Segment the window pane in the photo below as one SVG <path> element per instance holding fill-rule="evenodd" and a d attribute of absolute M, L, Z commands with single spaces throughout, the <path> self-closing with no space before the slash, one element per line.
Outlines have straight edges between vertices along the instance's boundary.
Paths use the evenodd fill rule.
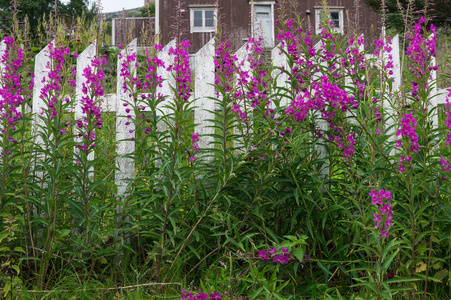
<path fill-rule="evenodd" d="M 202 11 L 194 11 L 194 18 L 197 19 L 202 19 Z"/>
<path fill-rule="evenodd" d="M 202 17 L 203 12 L 201 11 L 194 11 L 194 21 L 193 23 L 194 27 L 203 27 Z"/>
<path fill-rule="evenodd" d="M 214 20 L 212 19 L 206 19 L 205 22 L 205 27 L 213 27 L 214 25 Z"/>
<path fill-rule="evenodd" d="M 335 20 L 336 18 L 338 21 L 339 17 L 339 12 L 332 12 L 330 13 L 331 19 L 331 20 Z"/>
<path fill-rule="evenodd" d="M 256 14 L 257 20 L 264 19 L 268 19 L 270 18 L 270 14 L 265 12 L 257 12 Z"/>
<path fill-rule="evenodd" d="M 333 21 L 333 25 L 335 28 L 339 28 L 340 26 L 339 12 L 332 12 L 330 13 L 331 19 L 332 23 Z"/>
<path fill-rule="evenodd" d="M 203 27 L 202 20 L 203 19 L 194 19 L 194 27 Z"/>
<path fill-rule="evenodd" d="M 205 11 L 205 27 L 213 27 L 214 25 L 214 12 L 212 11 Z"/>
<path fill-rule="evenodd" d="M 214 14 L 213 11 L 205 11 L 205 18 L 208 19 L 212 19 L 214 18 Z"/>

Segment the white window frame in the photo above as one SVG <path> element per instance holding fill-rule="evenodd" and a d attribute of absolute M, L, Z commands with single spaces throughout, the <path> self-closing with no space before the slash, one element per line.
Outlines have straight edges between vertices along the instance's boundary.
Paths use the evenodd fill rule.
<path fill-rule="evenodd" d="M 201 6 L 197 6 L 195 7 L 190 7 L 190 33 L 194 33 L 211 32 L 216 31 L 217 23 L 217 8 L 209 6 L 207 7 Z M 196 11 L 202 11 L 202 18 L 203 26 L 201 27 L 195 27 L 194 24 L 194 12 Z M 213 26 L 211 27 L 206 27 L 205 24 L 205 11 L 213 11 Z"/>
<path fill-rule="evenodd" d="M 251 36 L 255 37 L 255 21 L 256 17 L 255 6 L 263 5 L 266 6 L 271 6 L 271 15 L 270 15 L 272 27 L 271 26 L 272 34 L 273 47 L 276 43 L 275 36 L 275 24 L 274 26 L 275 19 L 274 8 L 275 4 L 275 0 L 269 1 L 263 1 L 256 0 L 252 1 L 249 1 L 249 5 L 251 5 L 251 19 L 252 17 L 251 26 Z M 253 3 L 253 8 L 252 6 Z"/>
<path fill-rule="evenodd" d="M 333 28 L 336 34 L 337 33 L 343 34 L 344 32 L 344 7 L 331 7 L 327 9 L 329 13 L 336 12 L 340 13 L 339 14 L 339 27 L 333 27 Z M 321 17 L 320 19 L 321 14 L 325 11 L 321 8 L 315 8 L 315 17 L 316 35 L 320 34 L 321 31 L 319 26 L 321 22 Z"/>

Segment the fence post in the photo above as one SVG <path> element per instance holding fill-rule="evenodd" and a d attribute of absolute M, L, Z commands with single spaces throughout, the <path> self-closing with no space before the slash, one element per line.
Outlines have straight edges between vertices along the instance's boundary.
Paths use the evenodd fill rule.
<path fill-rule="evenodd" d="M 287 51 L 287 47 L 285 45 L 282 49 L 281 43 L 271 51 L 271 58 L 274 68 L 273 72 L 271 74 L 273 78 L 277 78 L 276 83 L 278 89 L 283 88 L 288 88 L 288 75 L 275 67 L 281 68 L 287 71 L 290 71 L 288 66 L 287 57 L 282 50 Z M 280 106 L 286 106 L 290 104 L 287 97 L 280 97 Z M 274 104 L 272 103 L 272 104 L 274 108 Z"/>
<path fill-rule="evenodd" d="M 250 64 L 248 57 L 251 53 L 250 49 L 249 51 L 248 43 L 246 43 L 237 50 L 235 54 L 238 60 L 237 61 L 238 65 L 237 67 L 242 71 L 247 72 L 251 71 Z"/>
<path fill-rule="evenodd" d="M 2 58 L 6 49 L 6 45 L 3 40 L 2 40 L 0 44 L 0 59 Z M 3 72 L 5 65 L 0 60 L 0 74 L 1 78 L 3 76 Z M 2 137 L 0 135 L 0 142 L 2 141 Z M 3 150 L 0 146 L 0 150 L 3 151 Z"/>
<path fill-rule="evenodd" d="M 438 126 L 438 113 L 437 106 L 439 103 L 438 98 L 437 77 L 437 73 L 435 69 L 434 71 L 434 67 L 436 67 L 436 58 L 432 57 L 431 63 L 430 67 L 432 68 L 431 75 L 431 76 L 428 82 L 428 85 L 432 85 L 431 92 L 429 99 L 430 99 L 428 105 L 429 111 L 435 108 L 435 110 L 432 116 L 432 120 L 433 128 L 437 128 Z M 434 35 L 430 35 L 427 40 L 429 40 L 433 39 Z"/>
<path fill-rule="evenodd" d="M 36 139 L 36 143 L 43 146 L 43 140 L 39 133 L 42 129 L 40 127 L 44 125 L 44 122 L 38 117 L 42 112 L 45 108 L 45 103 L 43 99 L 41 99 L 41 91 L 44 87 L 48 78 L 49 68 L 51 66 L 50 51 L 50 45 L 54 46 L 54 41 L 49 44 L 38 53 L 35 58 L 35 74 L 33 90 L 32 107 L 32 112 L 34 116 L 34 127 Z"/>
<path fill-rule="evenodd" d="M 248 57 L 251 53 L 251 51 L 249 51 L 249 46 L 248 42 L 247 42 L 236 51 L 235 54 L 237 60 L 235 63 L 236 67 L 239 72 L 251 72 L 250 62 Z M 241 138 L 234 141 L 234 147 L 238 148 L 245 147 L 244 140 Z M 244 134 L 246 134 L 246 127 L 243 127 L 243 132 L 240 132 L 240 131 L 236 125 L 234 128 L 234 134 L 238 136 L 243 133 Z M 235 85 L 239 85 L 239 80 L 235 78 Z M 238 113 L 236 113 L 237 123 L 238 121 Z M 249 112 L 245 112 L 247 116 L 247 114 Z"/>
<path fill-rule="evenodd" d="M 215 77 L 214 58 L 215 52 L 214 39 L 212 39 L 196 53 L 195 58 L 195 108 L 195 132 L 199 133 L 199 145 L 201 149 L 210 148 L 214 148 L 214 138 L 210 135 L 214 134 L 214 128 L 208 127 L 213 125 L 211 121 L 205 121 L 209 119 L 214 119 L 215 115 L 211 112 L 215 110 L 215 102 L 210 97 L 215 97 L 215 86 L 214 88 Z"/>
<path fill-rule="evenodd" d="M 329 128 L 328 122 L 321 117 L 321 113 L 317 113 L 314 115 L 316 115 L 318 122 L 317 124 L 319 129 L 323 132 L 326 132 Z M 324 144 L 320 144 L 315 146 L 315 148 L 318 154 L 318 159 L 326 159 L 328 156 L 328 152 L 326 147 Z M 322 178 L 322 179 L 326 179 L 329 175 L 329 162 L 327 159 L 324 163 L 323 167 L 319 172 L 319 173 Z M 319 41 L 314 47 L 316 51 L 316 56 L 320 55 L 321 51 L 320 52 L 321 48 L 322 41 Z M 316 73 L 313 76 L 314 80 L 321 80 L 321 76 Z M 321 62 L 321 65 L 326 65 L 326 62 Z M 322 139 L 325 140 L 325 138 Z"/>
<path fill-rule="evenodd" d="M 387 60 L 390 54 L 392 55 L 393 69 L 393 73 L 392 92 L 396 94 L 399 90 L 401 85 L 401 71 L 400 56 L 399 39 L 399 35 L 397 35 L 392 39 L 391 52 L 383 53 L 383 57 Z M 383 99 L 383 108 L 385 112 L 385 116 L 387 132 L 389 137 L 387 141 L 392 142 L 396 139 L 395 133 L 396 129 L 394 125 L 395 125 L 395 116 L 393 107 L 397 106 L 395 102 L 396 97 L 391 97 L 393 100 L 389 102 L 385 99 Z M 395 148 L 391 150 L 391 155 L 395 154 L 396 149 Z M 384 66 L 383 66 L 381 61 L 380 66 L 382 71 Z M 384 43 L 386 42 L 385 34 L 383 37 Z M 385 33 L 385 31 L 382 32 Z"/>
<path fill-rule="evenodd" d="M 401 85 L 401 68 L 400 59 L 399 38 L 399 34 L 397 34 L 392 40 L 392 55 L 394 68 L 393 69 L 393 91 L 399 91 L 399 89 Z"/>
<path fill-rule="evenodd" d="M 79 120 L 83 119 L 82 104 L 81 100 L 84 95 L 82 91 L 83 89 L 83 85 L 86 84 L 87 80 L 83 75 L 85 69 L 92 66 L 92 61 L 96 54 L 96 46 L 95 42 L 89 45 L 77 58 L 76 81 L 76 92 L 75 115 L 75 120 Z M 94 153 L 95 152 L 91 151 L 88 156 L 88 160 L 90 161 L 94 159 Z M 76 137 L 77 142 L 81 142 L 82 138 Z"/>
<path fill-rule="evenodd" d="M 3 39 L 0 44 L 0 59 L 2 58 L 6 49 L 6 45 Z M 0 62 L 0 74 L 3 73 L 4 65 L 4 63 Z"/>
<path fill-rule="evenodd" d="M 175 79 L 171 71 L 166 70 L 171 63 L 171 58 L 169 54 L 169 48 L 176 48 L 176 40 L 172 40 L 161 50 L 163 51 L 158 52 L 157 57 L 164 62 L 164 67 L 157 67 L 157 74 L 162 77 L 162 82 L 161 87 L 157 86 L 156 92 L 166 97 L 164 101 L 160 105 L 159 110 L 160 108 L 165 116 L 169 111 L 166 107 L 165 102 L 169 101 L 173 101 L 173 92 L 170 86 L 175 87 Z"/>
<path fill-rule="evenodd" d="M 135 124 L 131 121 L 128 126 L 124 124 L 130 120 L 128 116 L 134 117 L 133 109 L 132 108 L 128 114 L 126 111 L 126 107 L 122 105 L 127 101 L 133 101 L 133 99 L 123 90 L 124 78 L 120 76 L 122 65 L 126 60 L 128 55 L 137 52 L 137 39 L 134 39 L 125 49 L 121 51 L 121 57 L 118 61 L 117 68 L 117 87 L 116 110 L 116 130 L 117 152 L 116 165 L 117 169 L 115 178 L 118 195 L 125 196 L 127 189 L 128 181 L 134 178 L 135 167 L 133 158 L 124 156 L 134 153 L 135 149 L 135 144 L 134 140 L 124 140 L 127 139 L 134 139 L 135 135 Z M 133 65 L 130 71 L 131 74 L 135 73 L 135 66 Z"/>
<path fill-rule="evenodd" d="M 345 71 L 344 84 L 343 90 L 344 90 L 348 93 L 349 90 L 353 83 L 352 79 L 349 73 Z M 346 113 L 347 120 L 352 124 L 356 124 L 358 123 L 356 119 L 352 118 L 352 114 L 350 111 L 351 108 L 349 107 Z M 364 44 L 360 44 L 358 48 L 359 53 L 361 53 L 364 57 Z M 348 49 L 351 47 L 355 47 L 358 43 L 357 39 L 352 46 L 350 44 Z M 358 39 L 359 40 L 364 40 L 364 34 L 361 34 Z"/>

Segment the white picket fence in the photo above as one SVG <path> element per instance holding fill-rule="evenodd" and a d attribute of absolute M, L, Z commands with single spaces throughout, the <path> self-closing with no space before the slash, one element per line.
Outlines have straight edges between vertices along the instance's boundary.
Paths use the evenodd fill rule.
<path fill-rule="evenodd" d="M 124 140 L 134 137 L 134 127 L 133 122 L 126 126 L 127 114 L 123 105 L 125 100 L 130 100 L 128 94 L 124 93 L 122 87 L 124 79 L 119 76 L 122 62 L 126 59 L 126 56 L 138 51 L 136 38 L 121 52 L 122 56 L 117 63 L 117 93 L 104 95 L 102 106 L 104 112 L 116 112 L 116 140 L 118 140 L 116 166 L 118 170 L 115 179 L 119 195 L 126 195 L 128 181 L 134 178 L 135 169 L 133 160 L 124 156 L 133 152 L 135 148 L 134 142 L 130 140 Z M 213 147 L 211 134 L 215 133 L 213 129 L 206 119 L 214 119 L 214 115 L 210 112 L 215 110 L 214 102 L 209 97 L 215 97 L 215 90 L 213 86 L 215 69 L 214 64 L 214 38 L 195 54 L 195 87 L 194 92 L 195 106 L 194 117 L 196 126 L 194 131 L 200 134 L 199 147 L 204 148 Z M 40 97 L 40 92 L 44 85 L 43 78 L 47 77 L 49 70 L 47 66 L 50 61 L 49 44 L 36 56 L 32 111 L 37 115 L 45 106 L 44 102 Z M 76 70 L 76 102 L 81 103 L 82 92 L 81 88 L 86 79 L 83 75 L 83 71 L 90 63 L 95 54 L 95 45 L 91 44 L 78 56 Z M 399 89 L 401 78 L 399 35 L 392 40 L 394 71 L 394 92 Z M 164 80 L 162 86 L 157 89 L 157 93 L 168 96 L 166 101 L 170 101 L 172 92 L 171 85 L 175 84 L 173 75 L 164 68 L 158 67 L 157 72 Z M 431 79 L 434 83 L 433 93 L 430 108 L 446 103 L 445 90 L 438 90 L 435 83 L 436 74 L 434 70 Z M 277 47 L 272 50 L 271 56 L 274 66 L 288 68 L 286 58 L 280 54 L 280 49 Z M 158 55 L 167 67 L 174 61 L 169 54 L 169 49 L 175 46 L 175 41 L 171 41 Z M 246 62 L 249 52 L 245 45 L 235 53 L 239 60 Z M 81 105 L 75 107 L 75 119 L 82 119 Z M 278 83 L 281 87 L 286 84 L 286 75 L 282 74 L 278 78 Z M 319 155 L 327 155 L 326 150 L 318 147 Z M 244 63 L 242 67 L 250 71 L 249 63 Z M 437 126 L 438 120 L 436 113 L 432 122 Z M 6 46 L 2 43 L 0 47 L 1 56 Z M 39 125 L 40 119 L 35 117 L 35 125 Z M 327 124 L 319 124 L 322 128 L 326 130 Z M 167 113 L 166 108 L 161 107 L 163 113 Z M 327 173 L 327 167 L 321 173 Z M 320 48 L 318 43 L 315 48 Z M 0 70 L 4 67 L 0 65 Z M 290 103 L 280 103 L 285 105 Z M 386 109 L 391 109 L 387 105 Z M 128 132 L 133 129 L 133 133 Z"/>

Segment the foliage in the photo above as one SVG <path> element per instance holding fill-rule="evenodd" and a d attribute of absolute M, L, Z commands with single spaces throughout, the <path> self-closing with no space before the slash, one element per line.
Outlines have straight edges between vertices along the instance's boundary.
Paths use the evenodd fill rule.
<path fill-rule="evenodd" d="M 376 41 L 370 60 L 366 54 L 363 36 L 338 36 L 326 21 L 318 37 L 304 29 L 301 18 L 281 19 L 277 53 L 283 65 L 272 64 L 261 37 L 250 38 L 241 55 L 233 52 L 220 24 L 211 49 L 211 70 L 215 70 L 206 109 L 192 96 L 193 84 L 188 52 L 189 42 L 184 39 L 181 24 L 175 24 L 176 40 L 162 61 L 162 45 L 155 43 L 139 54 L 134 43 L 119 49 L 103 49 L 100 26 L 79 27 L 69 36 L 58 23 L 47 49 L 45 71 L 30 75 L 31 47 L 20 47 L 24 39 L 18 25 L 5 40 L 1 58 L 0 109 L 0 280 L 1 297 L 77 299 L 301 299 L 443 299 L 449 296 L 451 257 L 450 239 L 451 89 L 441 116 L 431 104 L 435 96 L 436 31 L 427 18 L 416 19 L 401 51 L 401 61 L 406 63 L 403 83 L 394 73 L 396 60 L 393 42 L 388 36 Z M 109 112 L 105 95 L 109 79 L 118 75 L 116 113 Z M 76 59 L 89 53 L 77 79 Z M 198 125 L 192 117 L 201 111 L 208 116 Z M 44 84 L 40 90 L 33 89 L 34 82 Z M 179 4 L 176 17 L 181 18 L 183 8 Z M 40 99 L 29 106 L 32 97 Z"/>
<path fill-rule="evenodd" d="M 400 32 L 404 32 L 406 29 L 404 20 L 412 15 L 416 18 L 425 13 L 426 9 L 428 17 L 429 15 L 437 27 L 446 27 L 451 25 L 451 20 L 449 16 L 449 11 L 451 11 L 451 0 L 417 0 L 413 1 L 405 0 L 364 0 L 364 3 L 368 4 L 373 10 L 382 14 L 383 10 L 386 9 L 387 24 L 389 28 L 395 28 Z"/>
<path fill-rule="evenodd" d="M 154 17 L 155 15 L 155 3 L 149 3 L 148 5 L 141 8 L 140 11 L 139 17 L 150 17 L 148 16 Z"/>
<path fill-rule="evenodd" d="M 48 17 L 54 12 L 55 8 L 58 10 L 61 15 L 65 16 L 66 23 L 70 26 L 74 19 L 78 16 L 85 14 L 89 20 L 93 19 L 95 16 L 95 4 L 91 9 L 87 8 L 89 4 L 88 0 L 70 0 L 67 4 L 63 4 L 60 0 L 0 0 L 0 19 L 2 26 L 2 30 L 5 32 L 9 30 L 14 23 L 10 16 L 13 9 L 18 10 L 18 20 L 23 24 L 26 19 L 31 30 L 31 37 L 33 40 L 37 39 L 38 29 L 43 18 Z"/>

